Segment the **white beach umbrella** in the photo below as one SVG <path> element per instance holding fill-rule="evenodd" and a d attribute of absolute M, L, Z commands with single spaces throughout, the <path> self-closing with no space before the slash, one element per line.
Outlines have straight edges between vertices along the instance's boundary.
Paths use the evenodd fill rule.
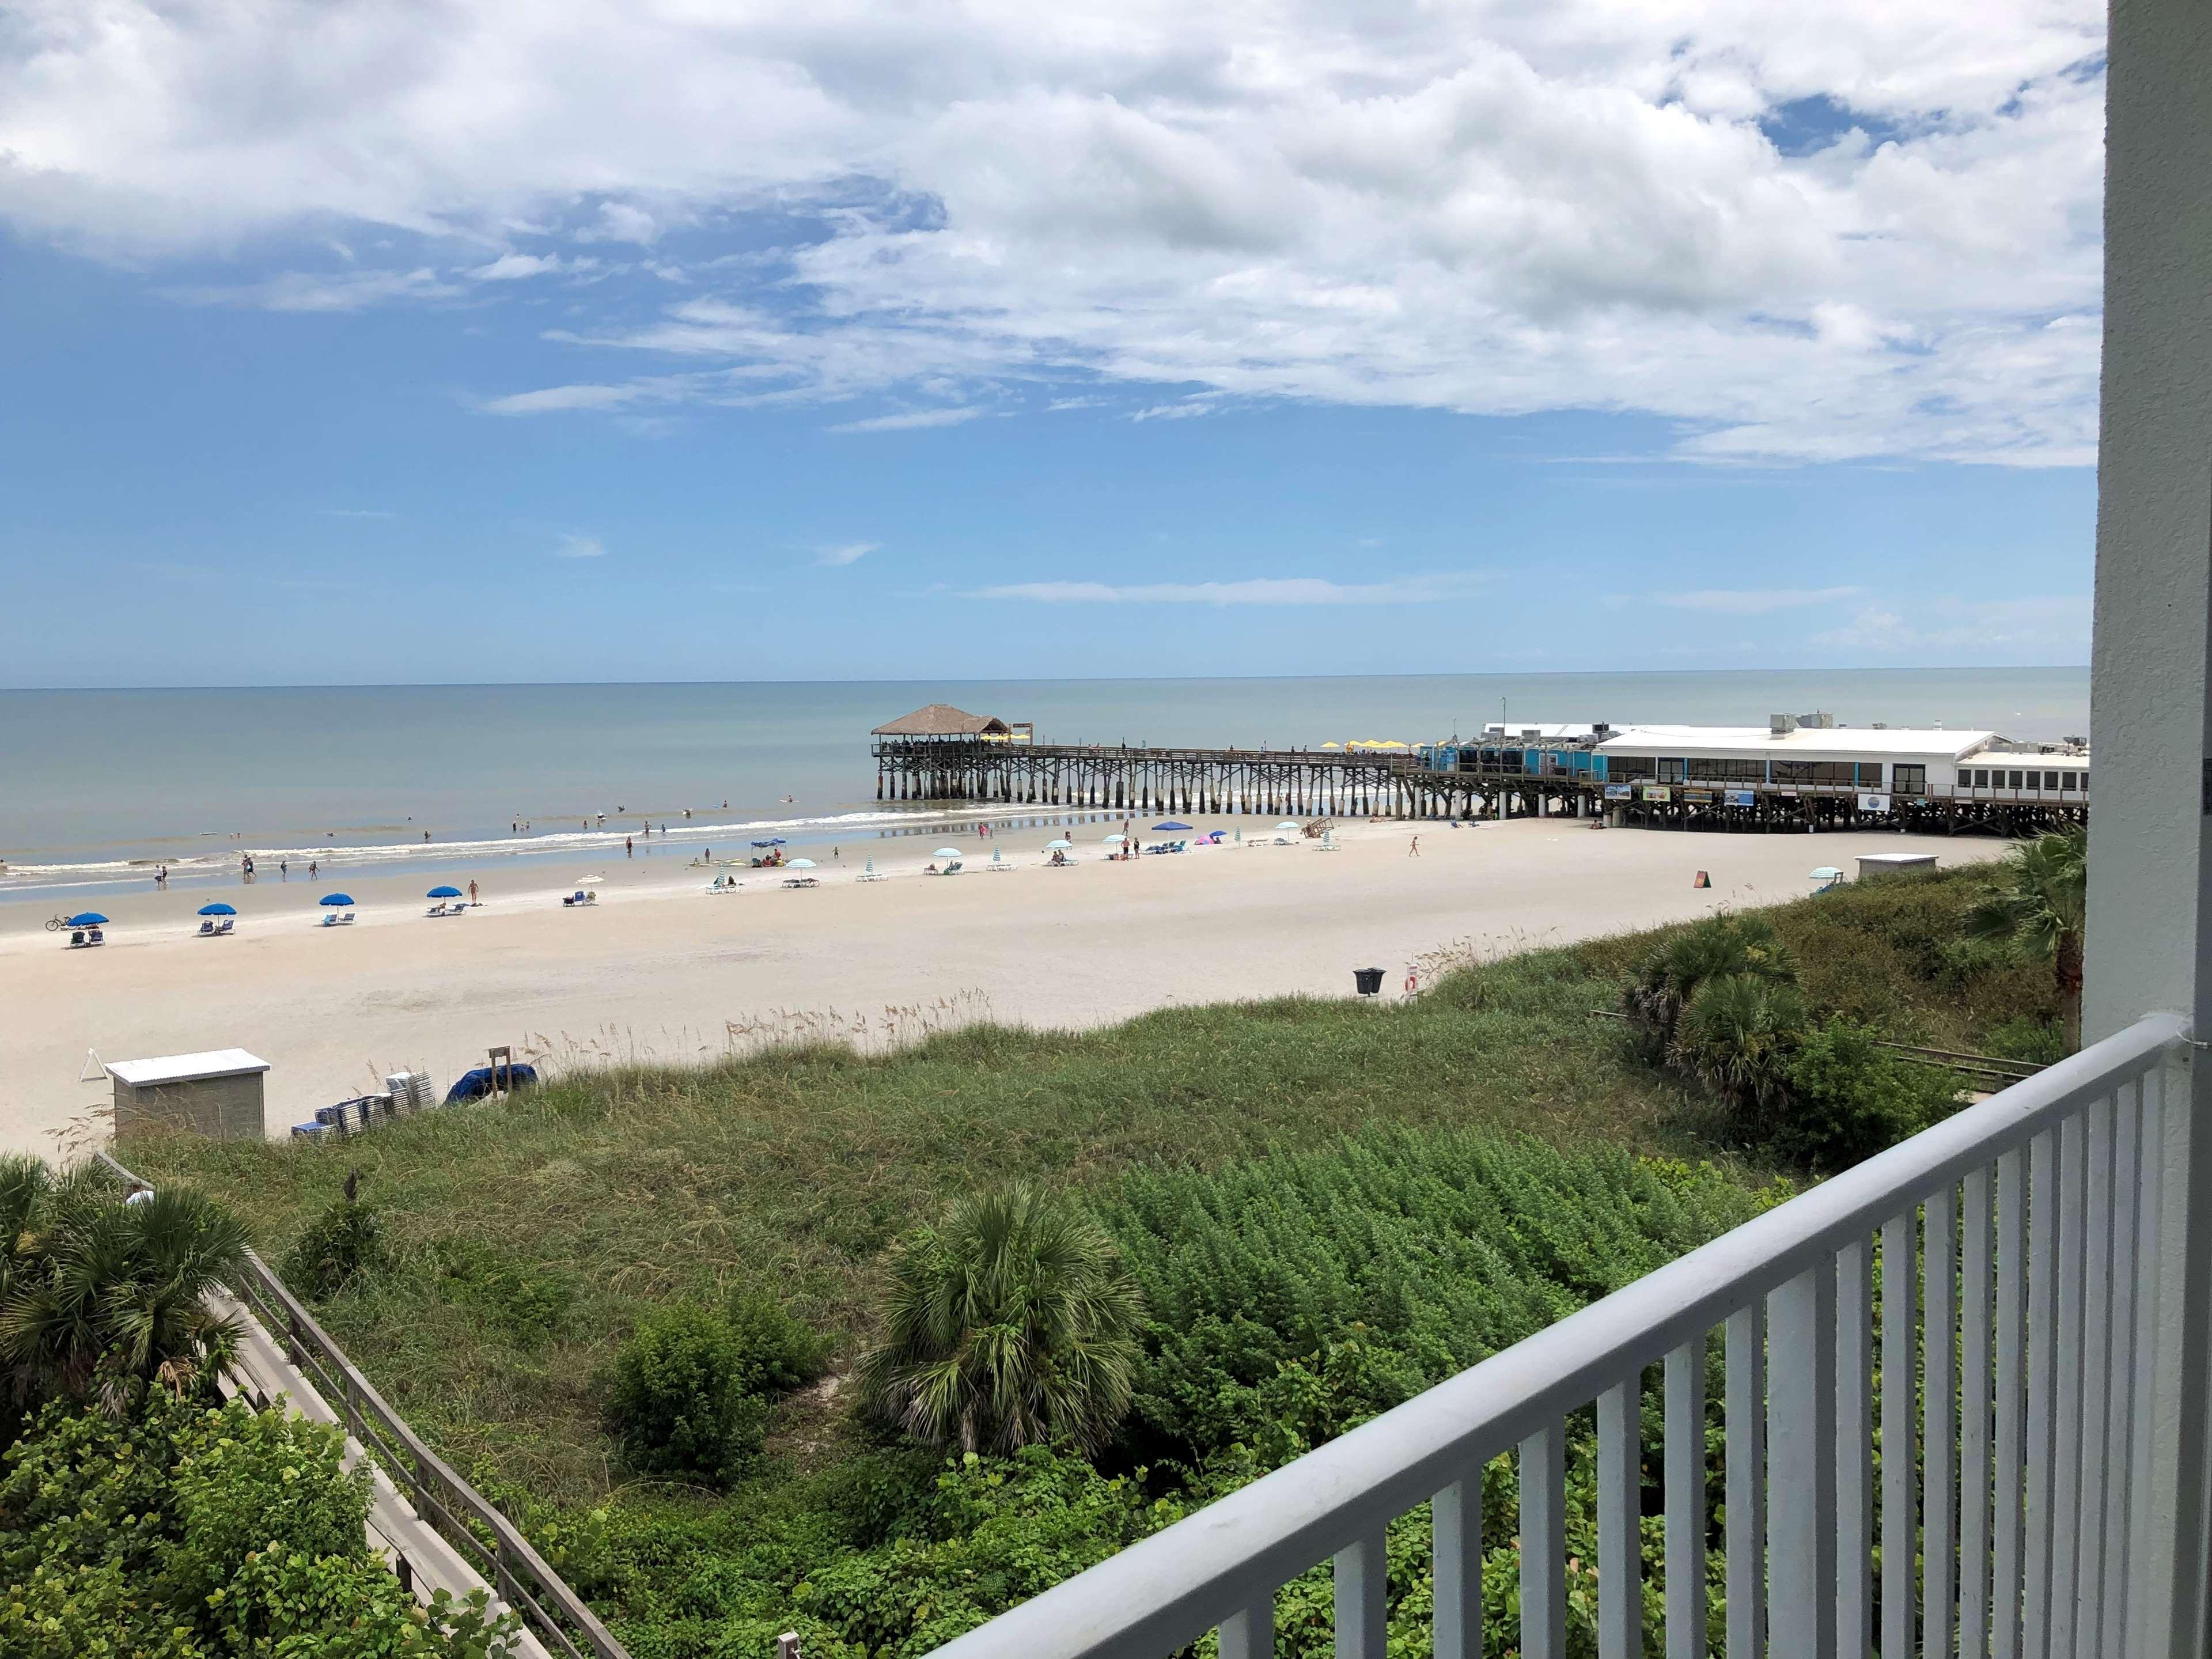
<path fill-rule="evenodd" d="M 957 859 L 962 856 L 961 849 L 950 847 L 943 847 L 934 850 L 932 856 L 939 858 L 949 858 Z"/>
<path fill-rule="evenodd" d="M 1073 843 L 1069 840 L 1062 838 L 1048 842 L 1046 845 L 1046 850 L 1068 851 L 1073 849 Z"/>
<path fill-rule="evenodd" d="M 1279 830 L 1295 830 L 1304 827 L 1296 821 L 1285 820 L 1279 823 L 1275 827 Z"/>
<path fill-rule="evenodd" d="M 1126 843 L 1127 836 L 1117 831 L 1102 838 L 1105 844 L 1113 845 L 1121 845 Z"/>
<path fill-rule="evenodd" d="M 817 867 L 815 861 L 803 858 L 788 861 L 787 867 L 796 869 L 810 869 Z"/>
<path fill-rule="evenodd" d="M 587 887 L 605 883 L 606 878 L 602 874 L 591 874 L 578 878 L 578 884 Z"/>

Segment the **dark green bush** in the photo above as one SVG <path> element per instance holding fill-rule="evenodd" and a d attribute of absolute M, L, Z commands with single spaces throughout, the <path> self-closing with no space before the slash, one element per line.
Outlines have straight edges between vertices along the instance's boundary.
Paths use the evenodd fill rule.
<path fill-rule="evenodd" d="M 726 1317 L 737 1346 L 746 1392 L 766 1395 L 791 1390 L 812 1382 L 823 1375 L 828 1353 L 821 1334 L 788 1313 L 781 1303 L 762 1294 L 741 1292 L 732 1298 Z"/>
<path fill-rule="evenodd" d="M 1843 1169 L 1911 1136 L 1953 1109 L 1959 1085 L 1953 1074 L 1941 1068 L 1914 1063 L 1878 1046 L 1870 1030 L 1838 1018 L 1802 1034 L 1788 1064 L 1788 1103 L 1771 1112 L 1764 1126 L 1763 1139 L 1782 1155 L 1819 1171 Z"/>
<path fill-rule="evenodd" d="M 321 1300 L 358 1283 L 363 1283 L 388 1273 L 392 1261 L 380 1217 L 374 1206 L 348 1195 L 333 1201 L 306 1230 L 285 1259 L 282 1275 L 295 1292 L 310 1299 Z"/>
<path fill-rule="evenodd" d="M 441 1591 L 427 1618 L 364 1540 L 368 1473 L 343 1471 L 339 1431 L 235 1401 L 213 1409 L 155 1392 L 123 1417 L 54 1404 L 0 1461 L 0 1651 L 15 1659 L 203 1659 L 206 1656 L 318 1656 L 318 1659 L 477 1659 L 503 1650 L 513 1620 L 488 1620 L 482 1598 L 458 1607 Z"/>
<path fill-rule="evenodd" d="M 751 1385 L 759 1375 L 728 1318 L 717 1311 L 685 1304 L 650 1310 L 616 1357 L 608 1406 L 609 1424 L 630 1465 L 645 1474 L 726 1486 L 759 1449 L 764 1435 L 768 1405 Z"/>

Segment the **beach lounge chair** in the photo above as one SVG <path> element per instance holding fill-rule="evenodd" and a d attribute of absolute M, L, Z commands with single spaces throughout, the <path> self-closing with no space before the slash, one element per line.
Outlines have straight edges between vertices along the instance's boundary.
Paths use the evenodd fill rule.
<path fill-rule="evenodd" d="M 353 924 L 356 919 L 356 913 L 351 909 L 348 909 L 343 913 L 343 922 L 349 925 Z"/>
<path fill-rule="evenodd" d="M 321 925 L 326 928 L 339 925 L 340 917 L 335 910 L 325 913 Z"/>
<path fill-rule="evenodd" d="M 958 860 L 950 860 L 940 873 L 948 876 L 962 872 L 964 867 L 964 861 Z"/>
<path fill-rule="evenodd" d="M 232 934 L 234 928 L 234 918 L 224 917 L 219 920 L 215 931 L 218 936 Z"/>
<path fill-rule="evenodd" d="M 426 912 L 426 916 L 439 917 L 447 915 L 447 908 L 444 902 L 441 901 L 428 908 Z"/>
<path fill-rule="evenodd" d="M 86 930 L 81 929 L 72 930 L 69 942 L 70 948 L 82 947 L 86 942 Z"/>
<path fill-rule="evenodd" d="M 198 933 L 200 937 L 211 936 L 215 932 L 215 921 L 211 919 L 207 919 L 201 921 Z"/>
<path fill-rule="evenodd" d="M 789 877 L 783 880 L 782 884 L 786 889 L 805 889 L 817 887 L 819 884 L 817 878 L 809 876 Z"/>
<path fill-rule="evenodd" d="M 86 942 L 88 945 L 100 945 L 105 944 L 104 931 L 100 927 L 94 926 L 87 929 Z"/>

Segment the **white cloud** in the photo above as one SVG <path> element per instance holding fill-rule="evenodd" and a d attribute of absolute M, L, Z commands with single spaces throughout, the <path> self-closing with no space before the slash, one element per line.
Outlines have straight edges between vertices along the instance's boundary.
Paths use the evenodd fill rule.
<path fill-rule="evenodd" d="M 285 272 L 257 283 L 228 286 L 215 285 L 169 290 L 173 297 L 193 304 L 234 306 L 283 313 L 343 313 L 385 303 L 448 298 L 459 292 L 427 267 L 409 270 L 373 270 L 332 274 Z"/>
<path fill-rule="evenodd" d="M 293 246 L 465 247 L 479 262 L 526 230 L 550 261 L 586 244 L 657 246 L 754 214 L 734 264 L 685 263 L 696 297 L 646 321 L 623 293 L 577 336 L 695 357 L 715 372 L 650 395 L 710 401 L 885 395 L 964 402 L 1003 382 L 1079 376 L 1095 389 L 1122 382 L 1147 409 L 1171 390 L 1510 414 L 1562 408 L 1647 411 L 1679 424 L 1684 453 L 1722 462 L 1895 455 L 2075 465 L 2093 453 L 2100 303 L 2103 9 L 2097 0 L 1984 0 L 1966 8 L 1824 0 L 1562 0 L 1556 6 L 1339 0 L 1067 0 L 1048 30 L 1005 0 L 933 10 L 824 0 L 702 9 L 687 0 L 495 0 L 427 10 L 18 0 L 0 46 L 0 212 L 15 233 L 144 264 Z M 240 282 L 191 296 L 302 311 L 441 297 L 443 284 L 386 252 L 390 270 Z M 1850 116 L 1814 140 L 1778 146 L 1765 128 L 1821 101 Z M 616 404 L 494 399 L 501 412 Z"/>
<path fill-rule="evenodd" d="M 1063 604 L 1204 604 L 1219 605 L 1315 606 L 1426 604 L 1471 591 L 1491 580 L 1481 573 L 1451 573 L 1363 584 L 1343 584 L 1319 578 L 1277 578 L 1193 583 L 1158 583 L 1120 586 L 1092 581 L 1043 581 L 989 586 L 971 597 Z"/>
<path fill-rule="evenodd" d="M 467 270 L 464 274 L 479 283 L 522 280 L 543 275 L 594 269 L 598 262 L 586 258 L 564 261 L 558 255 L 544 256 L 510 252 L 485 264 Z"/>
<path fill-rule="evenodd" d="M 591 559 L 604 556 L 606 550 L 601 540 L 597 538 L 576 532 L 568 532 L 560 537 L 558 544 L 554 550 L 554 556 L 567 559 Z"/>
<path fill-rule="evenodd" d="M 818 552 L 816 560 L 817 565 L 827 567 L 841 567 L 851 565 L 879 548 L 881 544 L 874 542 L 861 542 L 825 548 Z"/>
<path fill-rule="evenodd" d="M 1859 596 L 1862 590 L 1853 586 L 1813 589 L 1737 590 L 1705 590 L 1646 594 L 1636 601 L 1670 608 L 1728 616 L 1760 616 L 1791 609 L 1832 604 Z"/>
<path fill-rule="evenodd" d="M 2091 631 L 2091 600 L 2087 594 L 2021 596 L 2009 599 L 1970 600 L 1950 595 L 1875 603 L 1861 607 L 1848 625 L 1814 635 L 1808 643 L 1821 649 L 1881 655 L 1912 654 L 1924 660 L 1952 660 L 1947 653 L 1967 653 L 1984 661 L 1994 657 L 2020 663 L 2087 662 Z"/>
<path fill-rule="evenodd" d="M 854 421 L 827 427 L 829 432 L 842 434 L 859 434 L 939 428 L 964 423 L 985 412 L 975 407 L 957 407 L 899 413 Z"/>
<path fill-rule="evenodd" d="M 489 399 L 478 406 L 487 413 L 514 415 L 618 409 L 650 395 L 648 387 L 641 384 L 617 386 L 580 384 L 550 387 Z"/>

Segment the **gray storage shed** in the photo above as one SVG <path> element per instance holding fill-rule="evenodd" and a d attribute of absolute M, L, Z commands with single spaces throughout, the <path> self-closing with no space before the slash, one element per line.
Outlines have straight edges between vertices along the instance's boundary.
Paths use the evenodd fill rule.
<path fill-rule="evenodd" d="M 189 1129 L 217 1139 L 259 1139 L 264 1138 L 264 1079 L 270 1066 L 244 1049 L 231 1048 L 180 1055 L 116 1062 L 105 1066 L 114 1082 L 114 1133 L 119 1144 L 140 1130 L 157 1127 Z"/>

